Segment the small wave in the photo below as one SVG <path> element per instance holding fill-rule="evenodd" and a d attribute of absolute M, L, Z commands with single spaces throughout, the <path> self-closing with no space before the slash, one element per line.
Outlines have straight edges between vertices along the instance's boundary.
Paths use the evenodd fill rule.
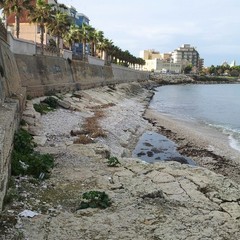
<path fill-rule="evenodd" d="M 240 142 L 237 140 L 231 135 L 229 135 L 228 139 L 229 137 L 229 143 L 232 148 L 240 152 Z"/>
<path fill-rule="evenodd" d="M 229 142 L 230 147 L 240 152 L 240 131 L 238 129 L 234 129 L 228 126 L 225 126 L 217 124 L 207 124 L 212 127 L 213 127 L 218 130 L 222 132 L 224 134 L 228 136 Z"/>

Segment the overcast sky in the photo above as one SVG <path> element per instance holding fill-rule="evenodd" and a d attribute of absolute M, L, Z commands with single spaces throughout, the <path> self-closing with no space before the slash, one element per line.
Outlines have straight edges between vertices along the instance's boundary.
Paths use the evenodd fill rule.
<path fill-rule="evenodd" d="M 86 15 L 90 20 L 90 25 L 99 30 L 103 31 L 105 37 L 113 41 L 115 45 L 119 47 L 123 50 L 129 50 L 132 55 L 139 57 L 140 50 L 149 49 L 153 49 L 162 53 L 167 52 L 171 52 L 186 42 L 197 48 L 201 58 L 205 59 L 205 66 L 215 65 L 221 65 L 225 60 L 230 63 L 234 60 L 240 65 L 240 0 L 203 0 L 199 1 L 195 0 L 60 0 L 58 2 L 75 7 L 77 11 Z"/>

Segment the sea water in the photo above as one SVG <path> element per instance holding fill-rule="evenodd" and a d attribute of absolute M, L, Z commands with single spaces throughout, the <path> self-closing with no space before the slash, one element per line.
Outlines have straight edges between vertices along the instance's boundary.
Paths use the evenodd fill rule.
<path fill-rule="evenodd" d="M 222 133 L 227 135 L 229 140 L 229 145 L 240 152 L 240 84 L 214 84 L 192 85 L 171 85 L 159 87 L 157 88 L 154 96 L 149 106 L 163 114 L 167 114 L 180 119 L 198 122 L 209 126 L 216 129 Z"/>
<path fill-rule="evenodd" d="M 155 132 L 147 131 L 142 135 L 137 144 L 132 154 L 134 156 L 132 157 L 137 157 L 144 161 L 148 163 L 153 163 L 159 161 L 174 161 L 178 162 L 182 164 L 188 164 L 193 166 L 197 164 L 191 159 L 187 157 L 180 154 L 177 150 L 177 145 L 172 141 L 166 137 L 162 135 Z"/>

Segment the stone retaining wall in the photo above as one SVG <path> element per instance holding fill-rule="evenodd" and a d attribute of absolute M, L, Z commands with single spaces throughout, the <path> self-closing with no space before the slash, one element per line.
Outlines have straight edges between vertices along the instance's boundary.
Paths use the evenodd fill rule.
<path fill-rule="evenodd" d="M 0 211 L 1 211 L 3 204 L 4 197 L 6 192 L 8 181 L 10 174 L 11 166 L 10 168 L 11 159 L 11 155 L 13 144 L 13 137 L 16 129 L 17 129 L 20 117 L 19 101 L 17 100 L 10 100 L 8 101 L 3 103 L 0 107 Z"/>
<path fill-rule="evenodd" d="M 141 81 L 149 79 L 149 72 L 138 71 L 124 67 L 121 67 L 117 65 L 105 66 L 89 64 L 89 63 L 77 60 L 67 60 L 62 58 L 50 56 L 29 56 L 18 54 L 15 55 L 17 61 L 18 67 L 22 81 L 22 85 L 27 88 L 27 94 L 33 97 L 40 96 L 56 91 L 66 92 L 66 91 L 92 88 L 111 84 L 135 81 Z"/>
<path fill-rule="evenodd" d="M 14 133 L 17 129 L 21 114 L 25 104 L 25 89 L 21 87 L 21 82 L 20 77 L 14 56 L 10 50 L 8 44 L 4 41 L 0 41 L 0 211 L 2 208 L 3 202 L 7 187 L 9 177 L 11 162 L 11 155 L 13 139 Z"/>
<path fill-rule="evenodd" d="M 57 57 L 45 56 L 29 56 L 18 54 L 15 55 L 22 82 L 22 85 L 27 88 L 27 94 L 33 97 L 45 95 L 57 91 L 65 92 L 73 90 L 87 89 L 106 85 L 139 80 L 147 80 L 149 76 L 148 72 L 138 71 L 123 67 L 120 67 L 116 65 L 108 66 L 94 65 L 82 61 L 76 60 L 65 59 Z"/>

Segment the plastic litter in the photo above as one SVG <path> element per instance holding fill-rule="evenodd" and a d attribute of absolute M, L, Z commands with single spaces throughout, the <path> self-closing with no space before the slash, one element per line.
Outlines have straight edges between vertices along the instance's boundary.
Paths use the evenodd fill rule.
<path fill-rule="evenodd" d="M 39 214 L 30 210 L 24 210 L 23 212 L 19 213 L 19 216 L 22 217 L 26 217 L 33 218 L 35 216 L 39 215 Z"/>

